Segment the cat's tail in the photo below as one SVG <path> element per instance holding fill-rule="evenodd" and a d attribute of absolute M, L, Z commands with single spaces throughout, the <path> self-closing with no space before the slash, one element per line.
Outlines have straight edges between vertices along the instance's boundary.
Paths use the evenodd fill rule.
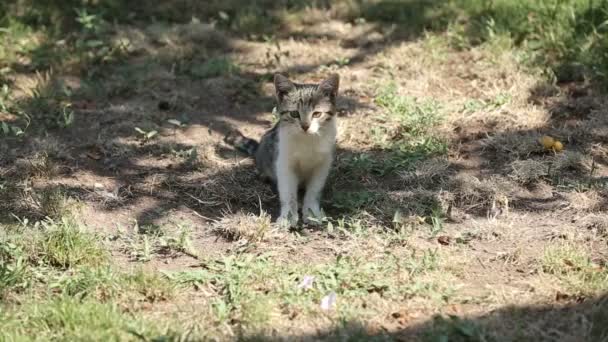
<path fill-rule="evenodd" d="M 256 140 L 245 137 L 243 134 L 236 130 L 229 133 L 225 136 L 224 141 L 238 150 L 247 154 L 250 156 L 254 156 L 258 148 L 259 144 Z"/>

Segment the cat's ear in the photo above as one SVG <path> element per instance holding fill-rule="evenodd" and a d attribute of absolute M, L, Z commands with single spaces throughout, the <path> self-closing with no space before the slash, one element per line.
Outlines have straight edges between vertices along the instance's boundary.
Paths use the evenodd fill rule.
<path fill-rule="evenodd" d="M 322 81 L 319 85 L 319 89 L 324 95 L 328 96 L 333 100 L 337 96 L 339 87 L 339 75 L 337 74 L 332 74 L 327 78 Z"/>
<path fill-rule="evenodd" d="M 278 100 L 281 101 L 286 94 L 293 90 L 295 86 L 293 82 L 292 82 L 286 77 L 280 74 L 275 74 L 274 79 L 274 83 Z"/>

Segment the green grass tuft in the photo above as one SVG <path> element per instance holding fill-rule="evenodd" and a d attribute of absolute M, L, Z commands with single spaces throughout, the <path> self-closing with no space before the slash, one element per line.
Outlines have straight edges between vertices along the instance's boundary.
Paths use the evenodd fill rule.
<path fill-rule="evenodd" d="M 95 266 L 103 264 L 107 259 L 107 255 L 103 248 L 99 245 L 97 238 L 89 233 L 85 232 L 81 226 L 72 219 L 66 217 L 56 220 L 48 219 L 39 223 L 37 228 L 41 230 L 38 234 L 35 234 L 25 247 L 33 249 L 30 258 L 35 258 L 37 262 L 51 266 L 64 269 L 84 265 Z"/>
<path fill-rule="evenodd" d="M 158 324 L 144 323 L 143 321 L 121 311 L 117 305 L 109 303 L 101 303 L 88 300 L 82 301 L 76 298 L 60 297 L 48 300 L 27 302 L 17 308 L 12 308 L 0 311 L 0 329 L 4 338 L 9 341 L 17 340 L 22 341 L 56 340 L 71 341 L 104 341 L 137 340 L 137 336 L 154 336 L 160 333 Z"/>
<path fill-rule="evenodd" d="M 429 131 L 429 129 L 437 125 L 441 121 L 440 108 L 439 104 L 433 100 L 429 100 L 421 101 L 415 98 L 406 96 L 399 95 L 397 87 L 394 82 L 389 84 L 380 89 L 375 101 L 380 107 L 384 109 L 386 119 L 399 125 L 398 130 L 402 131 L 401 134 L 406 133 L 412 136 L 419 136 Z"/>
<path fill-rule="evenodd" d="M 565 244 L 546 249 L 542 261 L 543 271 L 554 276 L 562 283 L 566 290 L 577 294 L 588 295 L 604 292 L 608 290 L 608 268 L 604 265 L 599 265 L 591 261 L 587 252 L 577 246 Z"/>
<path fill-rule="evenodd" d="M 22 248 L 3 237 L 0 237 L 0 299 L 10 291 L 18 292 L 28 287 L 29 283 L 29 275 L 24 253 Z"/>

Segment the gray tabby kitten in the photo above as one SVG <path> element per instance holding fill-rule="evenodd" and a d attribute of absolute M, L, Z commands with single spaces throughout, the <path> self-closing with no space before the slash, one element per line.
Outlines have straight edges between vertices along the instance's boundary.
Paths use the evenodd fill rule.
<path fill-rule="evenodd" d="M 316 223 L 325 216 L 319 204 L 322 191 L 332 164 L 337 131 L 336 122 L 336 101 L 339 85 L 339 75 L 333 74 L 318 84 L 298 84 L 277 73 L 274 79 L 277 101 L 276 109 L 279 116 L 279 122 L 270 130 L 265 133 L 259 143 L 254 140 L 246 138 L 238 133 L 234 133 L 226 137 L 226 141 L 255 157 L 256 167 L 262 176 L 273 181 L 277 185 L 281 207 L 280 216 L 277 222 L 284 226 L 295 226 L 298 221 L 298 189 L 302 186 L 305 190 L 303 201 L 303 218 L 306 223 Z"/>

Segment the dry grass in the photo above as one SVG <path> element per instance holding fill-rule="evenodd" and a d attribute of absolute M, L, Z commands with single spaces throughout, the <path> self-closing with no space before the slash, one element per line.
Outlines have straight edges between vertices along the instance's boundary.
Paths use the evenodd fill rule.
<path fill-rule="evenodd" d="M 511 170 L 510 177 L 517 182 L 526 185 L 536 183 L 543 179 L 549 175 L 549 166 L 547 163 L 537 160 L 530 159 L 526 160 L 519 160 L 513 161 L 510 165 Z"/>
<path fill-rule="evenodd" d="M 543 147 L 539 142 L 541 135 L 537 133 L 504 133 L 489 137 L 483 141 L 484 146 L 497 153 L 497 158 L 507 158 L 511 160 L 523 159 L 527 159 L 533 154 L 539 153 L 543 152 Z"/>
<path fill-rule="evenodd" d="M 256 12 L 257 4 L 235 12 L 213 2 L 210 18 L 165 24 L 166 17 L 150 23 L 140 16 L 69 35 L 94 45 L 60 63 L 54 61 L 55 71 L 34 76 L 12 67 L 0 70 L 0 80 L 23 87 L 11 95 L 10 111 L 23 110 L 32 115 L 31 126 L 23 137 L 1 136 L 0 187 L 0 225 L 0 295 L 9 299 L 0 310 L 0 330 L 9 328 L 12 334 L 73 339 L 183 339 L 249 340 L 290 337 L 317 340 L 417 340 L 551 340 L 590 335 L 584 331 L 599 314 L 587 306 L 608 290 L 604 248 L 608 235 L 605 182 L 608 166 L 605 102 L 603 92 L 588 85 L 550 82 L 539 69 L 521 62 L 522 52 L 513 39 L 497 32 L 485 42 L 467 44 L 458 20 L 441 32 L 429 30 L 404 37 L 401 28 L 368 18 L 356 1 L 338 1 L 327 11 L 309 6 L 296 10 Z M 272 124 L 273 73 L 280 71 L 301 82 L 313 82 L 333 71 L 341 75 L 340 136 L 336 163 L 323 204 L 332 217 L 321 227 L 299 227 L 293 231 L 280 230 L 271 222 L 279 201 L 269 186 L 258 179 L 251 160 L 222 144 L 224 133 L 233 126 L 256 138 Z M 544 149 L 538 139 L 547 134 L 564 141 L 565 150 L 559 153 Z M 259 32 L 243 35 L 243 27 L 253 28 L 265 16 L 273 16 Z M 75 120 L 67 125 L 60 109 L 74 109 Z M 569 87 L 583 87 L 586 95 L 574 97 Z M 39 68 L 30 59 L 23 70 Z M 23 123 L 10 113 L 11 125 Z M 381 9 L 389 2 L 373 1 Z M 75 44 L 71 38 L 56 44 Z M 265 35 L 275 25 L 281 29 Z"/>
<path fill-rule="evenodd" d="M 501 177 L 497 177 L 481 180 L 479 178 L 469 175 L 461 175 L 452 178 L 450 189 L 455 195 L 455 201 L 459 206 L 463 206 L 469 209 L 482 208 L 488 209 L 497 198 L 509 198 L 512 191 L 516 188 L 513 183 L 506 179 Z"/>
<path fill-rule="evenodd" d="M 445 158 L 432 158 L 416 164 L 412 171 L 401 171 L 399 174 L 404 183 L 408 185 L 425 187 L 434 186 L 444 183 L 451 173 L 449 161 Z"/>
<path fill-rule="evenodd" d="M 593 232 L 595 236 L 603 237 L 604 238 L 608 237 L 608 218 L 605 214 L 601 214 L 590 214 L 586 215 L 582 221 L 582 226 L 589 230 Z"/>
<path fill-rule="evenodd" d="M 265 240 L 271 236 L 276 232 L 274 225 L 271 222 L 270 216 L 266 212 L 262 211 L 259 215 L 248 214 L 241 212 L 236 214 L 226 213 L 219 221 L 215 223 L 213 229 L 220 235 L 232 241 L 245 240 L 249 242 L 259 242 Z"/>
<path fill-rule="evenodd" d="M 554 171 L 559 172 L 575 172 L 581 175 L 588 175 L 591 169 L 592 161 L 586 156 L 579 152 L 575 151 L 563 151 L 565 152 L 556 154 L 554 158 L 552 164 Z"/>
<path fill-rule="evenodd" d="M 568 199 L 570 202 L 570 207 L 574 209 L 578 212 L 597 212 L 602 210 L 605 206 L 605 197 L 599 192 L 595 190 L 583 191 L 585 192 L 579 191 L 573 192 L 568 194 Z"/>

